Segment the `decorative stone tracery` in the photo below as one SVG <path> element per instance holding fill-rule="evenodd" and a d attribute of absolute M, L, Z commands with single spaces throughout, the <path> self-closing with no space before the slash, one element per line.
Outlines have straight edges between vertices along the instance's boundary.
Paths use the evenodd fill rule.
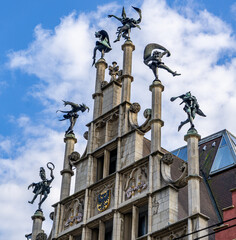
<path fill-rule="evenodd" d="M 83 221 L 84 209 L 84 198 L 77 198 L 75 199 L 64 206 L 64 228 L 68 228 L 69 227 L 77 224 Z"/>
<path fill-rule="evenodd" d="M 131 171 L 124 175 L 124 180 L 125 178 L 124 184 L 125 198 L 126 200 L 131 198 L 137 194 L 143 192 L 148 186 L 148 165 L 147 163 L 143 165 L 142 165 L 131 170 Z"/>

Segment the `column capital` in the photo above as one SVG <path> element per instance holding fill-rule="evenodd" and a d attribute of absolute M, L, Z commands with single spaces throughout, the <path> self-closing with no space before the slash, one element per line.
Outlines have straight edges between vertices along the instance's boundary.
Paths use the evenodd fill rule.
<path fill-rule="evenodd" d="M 152 119 L 149 121 L 150 125 L 157 122 L 158 123 L 161 125 L 162 128 L 164 125 L 164 121 L 163 121 L 160 119 Z"/>
<path fill-rule="evenodd" d="M 68 169 L 64 169 L 60 171 L 60 174 L 63 175 L 64 173 L 68 173 L 71 174 L 72 177 L 74 174 L 74 172 L 72 170 Z"/>
<path fill-rule="evenodd" d="M 156 80 L 154 80 L 152 84 L 149 86 L 149 90 L 152 91 L 153 88 L 157 87 L 161 88 L 162 93 L 164 91 L 164 87 L 161 82 L 162 81 Z"/>
<path fill-rule="evenodd" d="M 131 80 L 132 83 L 133 81 L 133 76 L 132 76 L 128 74 L 125 74 L 121 76 L 121 81 L 122 81 L 127 78 Z"/>
<path fill-rule="evenodd" d="M 190 129 L 192 130 L 188 130 L 187 134 L 184 136 L 184 140 L 187 142 L 189 138 L 197 138 L 198 142 L 201 138 L 201 137 L 194 128 L 194 130 Z"/>
<path fill-rule="evenodd" d="M 105 60 L 104 58 L 100 58 L 95 64 L 95 66 L 97 69 L 99 65 L 104 65 L 105 66 L 105 70 L 108 66 L 108 65 Z"/>
<path fill-rule="evenodd" d="M 46 220 L 45 219 L 45 218 L 42 211 L 40 210 L 36 210 L 36 211 L 32 217 L 31 216 L 32 220 L 39 219 L 42 221 Z"/>
<path fill-rule="evenodd" d="M 124 52 L 125 47 L 127 47 L 131 46 L 132 47 L 132 51 L 136 50 L 135 49 L 135 46 L 132 42 L 131 40 L 129 40 L 125 41 L 126 42 L 122 45 L 122 49 Z"/>
<path fill-rule="evenodd" d="M 103 93 L 94 93 L 92 96 L 93 100 L 94 99 L 97 97 L 103 97 Z"/>
<path fill-rule="evenodd" d="M 76 139 L 74 134 L 66 134 L 64 140 L 64 142 L 67 142 L 69 140 L 74 140 L 75 142 L 76 143 L 77 143 L 77 139 Z"/>

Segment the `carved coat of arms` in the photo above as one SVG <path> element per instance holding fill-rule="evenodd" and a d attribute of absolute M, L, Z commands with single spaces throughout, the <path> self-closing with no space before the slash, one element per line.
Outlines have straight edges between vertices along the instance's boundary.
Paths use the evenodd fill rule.
<path fill-rule="evenodd" d="M 109 206 L 110 202 L 111 190 L 106 190 L 102 192 L 103 193 L 98 194 L 97 204 L 97 208 L 99 212 L 102 212 L 106 210 Z"/>

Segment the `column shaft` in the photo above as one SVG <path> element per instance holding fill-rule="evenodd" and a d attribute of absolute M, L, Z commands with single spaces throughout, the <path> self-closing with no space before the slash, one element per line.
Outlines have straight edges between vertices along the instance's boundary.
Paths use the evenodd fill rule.
<path fill-rule="evenodd" d="M 74 150 L 74 145 L 77 141 L 78 140 L 74 137 L 75 136 L 71 134 L 66 136 L 64 140 L 64 141 L 66 144 L 65 149 L 64 162 L 64 166 L 62 171 L 61 172 L 62 177 L 61 192 L 60 200 L 61 200 L 69 196 L 70 194 L 71 178 L 73 175 L 72 167 L 71 166 L 69 162 L 69 156 Z"/>
<path fill-rule="evenodd" d="M 104 153 L 104 158 L 103 173 L 103 178 L 107 177 L 109 174 L 110 156 L 110 152 L 107 150 L 105 150 Z"/>
<path fill-rule="evenodd" d="M 38 210 L 37 210 L 33 216 L 32 217 L 33 222 L 32 233 L 32 240 L 36 240 L 37 233 L 38 235 L 41 231 L 42 233 L 42 223 L 45 219 L 43 215 L 43 212 Z"/>
<path fill-rule="evenodd" d="M 127 101 L 129 102 L 130 100 L 131 86 L 131 82 L 133 79 L 131 75 L 132 69 L 132 53 L 135 49 L 135 47 L 132 42 L 133 41 L 127 41 L 122 45 L 123 55 L 123 67 L 122 86 L 122 102 Z"/>
<path fill-rule="evenodd" d="M 201 179 L 199 175 L 199 158 L 198 143 L 200 139 L 200 135 L 196 133 L 188 133 L 184 138 L 187 143 L 188 164 L 188 211 L 189 215 L 192 215 L 200 212 L 200 179 Z"/>
<path fill-rule="evenodd" d="M 160 81 L 153 81 L 153 83 L 150 87 L 150 91 L 152 92 L 152 111 L 151 130 L 151 152 L 152 152 L 159 150 L 160 152 L 161 148 L 161 128 L 164 124 L 164 123 L 161 119 L 161 115 L 162 95 L 162 91 L 164 91 L 164 87 L 161 83 Z"/>
<path fill-rule="evenodd" d="M 102 108 L 103 96 L 101 88 L 101 83 L 104 81 L 105 77 L 105 69 L 107 68 L 107 64 L 103 58 L 101 58 L 96 62 L 95 66 L 97 70 L 96 75 L 95 93 L 93 94 L 94 102 L 94 106 L 93 119 L 95 119 L 101 115 L 102 113 Z"/>
<path fill-rule="evenodd" d="M 100 220 L 99 223 L 99 233 L 98 240 L 105 240 L 105 223 L 104 222 Z"/>
<path fill-rule="evenodd" d="M 139 215 L 139 211 L 138 207 L 134 206 L 132 208 L 132 227 L 131 238 L 132 240 L 136 240 L 136 239 L 138 236 L 138 225 Z"/>

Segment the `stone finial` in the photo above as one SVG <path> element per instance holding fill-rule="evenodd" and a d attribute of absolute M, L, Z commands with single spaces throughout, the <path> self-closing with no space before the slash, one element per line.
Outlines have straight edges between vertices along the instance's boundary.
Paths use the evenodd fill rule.
<path fill-rule="evenodd" d="M 140 111 L 141 107 L 139 103 L 136 102 L 134 103 L 130 106 L 130 111 L 134 113 L 138 113 Z"/>
<path fill-rule="evenodd" d="M 109 74 L 111 77 L 110 82 L 117 80 L 117 76 L 119 76 L 119 65 L 118 67 L 117 62 L 113 61 L 115 62 L 112 62 L 112 66 L 109 66 Z"/>

